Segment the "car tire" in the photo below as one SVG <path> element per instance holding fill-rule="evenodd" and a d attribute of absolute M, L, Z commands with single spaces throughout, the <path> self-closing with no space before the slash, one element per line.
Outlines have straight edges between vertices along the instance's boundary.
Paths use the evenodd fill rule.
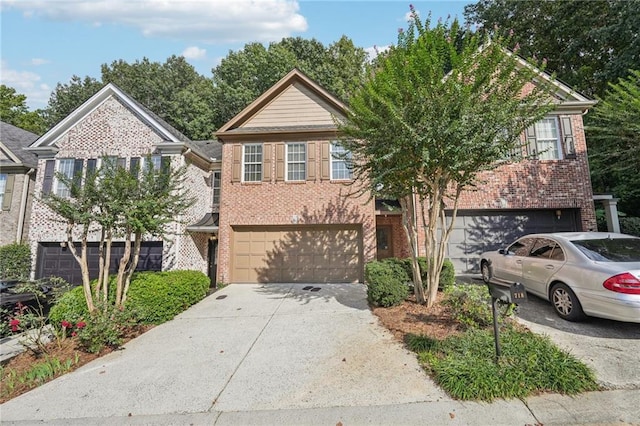
<path fill-rule="evenodd" d="M 557 315 L 566 320 L 574 322 L 583 320 L 586 316 L 583 311 L 580 302 L 574 292 L 566 285 L 562 283 L 557 283 L 552 288 L 550 294 L 550 300 Z"/>
<path fill-rule="evenodd" d="M 482 279 L 484 283 L 489 284 L 491 279 L 491 270 L 489 265 L 487 261 L 483 261 L 481 264 L 481 271 Z"/>

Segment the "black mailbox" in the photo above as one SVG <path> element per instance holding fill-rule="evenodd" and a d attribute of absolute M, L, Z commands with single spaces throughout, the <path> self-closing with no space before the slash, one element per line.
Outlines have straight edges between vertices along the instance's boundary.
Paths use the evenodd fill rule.
<path fill-rule="evenodd" d="M 487 284 L 490 294 L 492 298 L 500 300 L 507 303 L 514 303 L 516 304 L 527 301 L 526 291 L 524 287 L 521 283 L 515 283 L 510 286 L 501 285 L 492 283 Z"/>
<path fill-rule="evenodd" d="M 510 286 L 511 302 L 517 304 L 527 301 L 527 296 L 526 291 L 523 284 L 519 283 L 515 283 Z"/>

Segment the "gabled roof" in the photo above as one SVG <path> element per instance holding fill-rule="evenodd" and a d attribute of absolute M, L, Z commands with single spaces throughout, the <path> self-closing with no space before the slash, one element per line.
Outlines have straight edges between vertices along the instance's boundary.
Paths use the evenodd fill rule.
<path fill-rule="evenodd" d="M 38 139 L 38 135 L 5 122 L 0 121 L 0 150 L 11 160 L 1 160 L 0 165 L 22 165 L 34 168 L 37 164 L 37 157 L 32 153 L 24 149 Z"/>
<path fill-rule="evenodd" d="M 124 92 L 113 83 L 109 83 L 46 133 L 30 146 L 33 148 L 38 148 L 42 147 L 53 146 L 61 136 L 65 134 L 69 129 L 82 120 L 111 97 L 116 97 L 135 114 L 161 136 L 165 140 L 169 142 L 189 142 L 188 138 L 145 107 L 136 101 Z"/>
<path fill-rule="evenodd" d="M 296 68 L 295 68 L 286 75 L 229 121 L 220 128 L 215 134 L 217 136 L 244 134 L 252 134 L 264 132 L 285 132 L 326 131 L 335 130 L 335 125 L 305 126 L 296 126 L 284 127 L 280 126 L 256 127 L 243 127 L 243 125 L 256 116 L 272 102 L 292 86 L 297 85 L 301 87 L 330 109 L 336 111 L 339 115 L 344 115 L 347 110 L 347 106 L 336 97 L 306 75 Z"/>

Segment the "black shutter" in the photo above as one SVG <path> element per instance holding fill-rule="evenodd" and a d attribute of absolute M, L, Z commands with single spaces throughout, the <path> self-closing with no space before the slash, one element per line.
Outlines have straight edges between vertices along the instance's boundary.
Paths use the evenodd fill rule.
<path fill-rule="evenodd" d="M 121 168 L 125 168 L 126 166 L 126 158 L 122 157 L 118 157 L 117 160 L 117 167 Z"/>
<path fill-rule="evenodd" d="M 140 161 L 140 157 L 132 157 L 130 160 L 130 169 L 129 169 L 131 174 L 137 177 L 139 175 Z"/>
<path fill-rule="evenodd" d="M 91 173 L 95 173 L 96 168 L 97 164 L 97 159 L 88 159 L 87 162 L 87 174 Z"/>
<path fill-rule="evenodd" d="M 73 174 L 73 178 L 72 183 L 75 188 L 81 188 L 84 163 L 84 159 L 75 159 L 74 163 Z"/>
<path fill-rule="evenodd" d="M 167 156 L 162 156 L 161 159 L 161 172 L 168 175 L 170 172 L 171 164 L 170 166 L 171 161 L 171 157 Z"/>
<path fill-rule="evenodd" d="M 571 120 L 571 116 L 565 116 L 560 118 L 564 143 L 565 155 L 567 159 L 575 159 L 576 155 L 574 137 Z"/>
<path fill-rule="evenodd" d="M 43 196 L 49 195 L 51 192 L 54 174 L 55 172 L 55 160 L 46 160 L 44 172 L 42 192 Z"/>

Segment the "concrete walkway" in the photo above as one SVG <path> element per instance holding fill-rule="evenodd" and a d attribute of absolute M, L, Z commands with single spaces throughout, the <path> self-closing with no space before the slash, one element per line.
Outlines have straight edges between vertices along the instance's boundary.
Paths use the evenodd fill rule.
<path fill-rule="evenodd" d="M 454 401 L 437 388 L 418 365 L 414 354 L 407 352 L 378 322 L 367 307 L 364 287 L 359 285 L 233 285 L 213 294 L 172 321 L 157 327 L 127 344 L 122 351 L 115 352 L 0 406 L 2 424 L 112 424 L 195 425 L 296 424 L 344 425 L 363 424 L 506 424 L 633 424 L 640 421 L 640 390 L 596 392 L 573 398 L 553 394 L 521 400 L 497 401 L 491 404 Z"/>

